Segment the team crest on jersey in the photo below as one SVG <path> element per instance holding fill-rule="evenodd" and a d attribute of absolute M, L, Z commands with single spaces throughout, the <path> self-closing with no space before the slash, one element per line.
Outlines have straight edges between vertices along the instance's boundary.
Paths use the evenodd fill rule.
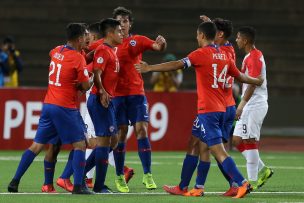
<path fill-rule="evenodd" d="M 102 64 L 104 61 L 105 60 L 101 57 L 100 56 L 97 60 L 98 65 L 99 64 Z"/>
<path fill-rule="evenodd" d="M 109 129 L 109 130 L 111 133 L 114 132 L 115 128 L 114 126 L 110 126 Z"/>
<path fill-rule="evenodd" d="M 134 47 L 135 45 L 136 47 L 136 41 L 135 40 L 131 40 L 130 43 L 130 45 Z"/>
<path fill-rule="evenodd" d="M 87 69 L 84 69 L 84 74 L 85 76 L 89 76 Z"/>

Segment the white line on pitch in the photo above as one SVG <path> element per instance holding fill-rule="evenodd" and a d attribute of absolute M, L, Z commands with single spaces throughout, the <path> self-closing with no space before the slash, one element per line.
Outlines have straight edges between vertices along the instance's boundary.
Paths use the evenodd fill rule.
<path fill-rule="evenodd" d="M 155 192 L 153 193 L 144 192 L 140 193 L 105 193 L 101 194 L 101 193 L 95 195 L 169 195 L 168 193 L 162 192 L 157 193 Z M 26 193 L 20 192 L 22 193 L 0 193 L 0 195 L 71 195 L 71 193 Z M 284 192 L 282 191 L 272 192 L 268 191 L 270 192 L 264 191 L 266 192 L 251 192 L 251 194 L 304 194 L 304 191 L 288 191 Z M 205 194 L 221 194 L 225 192 L 223 192 L 205 192 Z"/>

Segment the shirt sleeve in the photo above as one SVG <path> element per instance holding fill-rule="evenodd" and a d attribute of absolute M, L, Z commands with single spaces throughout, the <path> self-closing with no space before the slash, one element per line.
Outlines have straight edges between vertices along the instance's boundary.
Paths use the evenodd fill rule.
<path fill-rule="evenodd" d="M 263 65 L 261 60 L 257 57 L 252 57 L 251 60 L 248 61 L 247 65 L 248 71 L 248 75 L 252 77 L 259 77 L 257 76 L 261 75 L 262 65 Z"/>
<path fill-rule="evenodd" d="M 147 50 L 151 50 L 153 49 L 153 45 L 155 42 L 155 41 L 150 39 L 150 38 L 143 36 L 138 36 L 136 41 L 138 41 L 140 46 L 137 47 L 140 49 L 136 50 L 140 53 L 141 53 Z"/>
<path fill-rule="evenodd" d="M 228 71 L 228 75 L 232 76 L 233 77 L 239 77 L 241 73 L 236 66 L 233 60 L 232 59 L 228 62 L 230 62 Z"/>
<path fill-rule="evenodd" d="M 106 65 L 108 60 L 109 56 L 105 49 L 97 49 L 94 54 L 93 63 L 93 69 L 99 69 L 103 71 L 104 71 Z"/>
<path fill-rule="evenodd" d="M 78 67 L 77 68 L 77 78 L 78 82 L 87 82 L 89 80 L 89 76 L 87 68 L 86 67 L 85 68 L 86 64 L 85 60 L 83 56 L 81 56 L 80 62 Z"/>
<path fill-rule="evenodd" d="M 188 56 L 182 59 L 182 61 L 184 64 L 184 69 L 188 68 L 192 66 L 194 67 L 198 65 L 198 59 L 197 61 L 198 57 L 198 52 L 196 51 L 194 51 L 189 54 L 188 55 Z"/>

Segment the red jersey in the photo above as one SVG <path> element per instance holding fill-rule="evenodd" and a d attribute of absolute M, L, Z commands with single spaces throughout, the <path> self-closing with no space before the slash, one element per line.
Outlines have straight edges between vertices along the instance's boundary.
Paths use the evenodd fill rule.
<path fill-rule="evenodd" d="M 226 105 L 227 107 L 231 106 L 235 106 L 235 101 L 233 95 L 232 89 L 234 81 L 234 78 L 230 76 L 227 76 L 226 79 L 225 90 L 224 94 L 225 92 Z M 235 64 L 236 57 L 235 55 L 235 51 L 231 43 L 225 43 L 224 45 L 220 46 L 220 49 L 224 51 L 228 57 L 229 58 L 233 60 Z"/>
<path fill-rule="evenodd" d="M 93 61 L 93 69 L 98 69 L 102 70 L 101 77 L 102 84 L 105 90 L 110 96 L 114 96 L 115 90 L 117 84 L 118 78 L 119 68 L 119 62 L 117 56 L 115 52 L 117 49 L 110 46 L 106 44 L 101 44 L 95 51 Z M 91 93 L 96 94 L 98 94 L 98 90 L 96 86 L 94 85 L 92 89 Z"/>
<path fill-rule="evenodd" d="M 86 70 L 85 66 L 86 64 L 83 56 L 73 48 L 66 45 L 57 47 L 50 51 L 51 62 L 49 69 L 49 83 L 47 93 L 45 97 L 44 103 L 53 104 L 64 107 L 69 108 L 76 108 L 77 94 L 76 84 L 81 82 L 85 82 L 89 80 L 87 68 Z"/>
<path fill-rule="evenodd" d="M 186 68 L 191 66 L 195 67 L 197 88 L 198 102 L 197 106 L 198 110 L 198 113 L 219 112 L 226 112 L 226 103 L 224 95 L 224 91 L 226 78 L 226 74 L 236 77 L 240 75 L 240 71 L 236 67 L 231 59 L 227 57 L 226 53 L 218 48 L 214 45 L 210 45 L 200 48 L 190 53 L 187 58 L 181 59 L 184 63 Z"/>
<path fill-rule="evenodd" d="M 142 53 L 147 50 L 152 50 L 152 46 L 154 41 L 144 36 L 138 35 L 133 35 L 124 39 L 122 44 L 118 46 L 117 55 L 119 60 L 120 68 L 119 78 L 115 92 L 115 96 L 139 95 L 144 95 L 144 89 L 142 75 L 135 70 L 134 64 L 138 64 L 142 58 Z"/>

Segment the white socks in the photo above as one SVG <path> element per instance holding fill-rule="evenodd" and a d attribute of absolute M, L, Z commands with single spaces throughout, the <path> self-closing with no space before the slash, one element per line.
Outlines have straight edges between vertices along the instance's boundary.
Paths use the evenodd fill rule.
<path fill-rule="evenodd" d="M 247 173 L 249 181 L 257 181 L 258 177 L 258 173 L 259 159 L 259 153 L 257 149 L 252 149 L 250 150 L 246 150 L 247 152 L 246 161 L 247 159 Z"/>
<path fill-rule="evenodd" d="M 109 153 L 109 159 L 108 157 L 109 164 L 115 168 L 115 163 L 114 159 L 113 150 Z"/>
<path fill-rule="evenodd" d="M 93 179 L 94 177 L 95 167 L 93 167 L 89 172 L 88 171 L 86 175 L 88 179 Z M 86 149 L 85 158 L 87 159 L 90 155 L 92 153 L 93 149 Z"/>

